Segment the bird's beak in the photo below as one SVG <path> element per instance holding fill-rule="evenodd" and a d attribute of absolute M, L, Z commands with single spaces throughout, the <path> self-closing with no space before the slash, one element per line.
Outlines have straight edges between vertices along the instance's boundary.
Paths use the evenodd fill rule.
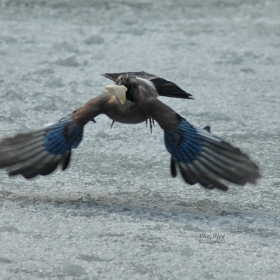
<path fill-rule="evenodd" d="M 107 85 L 109 86 L 105 86 L 105 88 L 108 92 L 117 97 L 121 104 L 124 104 L 126 100 L 126 94 L 127 88 L 125 86 L 121 85 Z"/>

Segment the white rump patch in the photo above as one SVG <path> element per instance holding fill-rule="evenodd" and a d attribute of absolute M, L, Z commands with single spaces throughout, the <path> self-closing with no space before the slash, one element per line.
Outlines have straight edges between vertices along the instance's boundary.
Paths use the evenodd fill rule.
<path fill-rule="evenodd" d="M 138 77 L 135 77 L 138 79 L 143 81 L 147 84 L 151 86 L 152 88 L 156 90 L 155 86 L 152 81 Z"/>

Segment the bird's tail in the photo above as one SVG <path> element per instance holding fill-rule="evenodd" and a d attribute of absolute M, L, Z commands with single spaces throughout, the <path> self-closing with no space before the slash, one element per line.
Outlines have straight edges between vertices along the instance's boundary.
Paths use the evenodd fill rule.
<path fill-rule="evenodd" d="M 171 175 L 176 178 L 178 166 L 184 180 L 189 184 L 199 183 L 204 187 L 210 189 L 216 188 L 225 191 L 229 188 L 220 180 L 222 179 L 240 185 L 244 185 L 248 182 L 255 184 L 260 175 L 258 166 L 245 154 L 239 149 L 226 142 L 210 133 L 210 128 L 201 129 L 193 126 L 184 119 L 180 117 L 180 123 L 177 128 L 171 131 L 165 131 L 164 138 L 166 147 L 171 156 Z"/>
<path fill-rule="evenodd" d="M 0 140 L 0 168 L 6 168 L 10 176 L 14 176 L 19 174 L 28 179 L 32 178 L 38 175 L 47 175 L 54 171 L 60 163 L 63 171 L 68 167 L 70 160 L 72 148 L 76 148 L 82 140 L 84 127 L 76 125 L 73 120 L 73 114 L 70 114 L 63 118 L 56 123 L 34 132 L 19 134 L 13 137 Z"/>

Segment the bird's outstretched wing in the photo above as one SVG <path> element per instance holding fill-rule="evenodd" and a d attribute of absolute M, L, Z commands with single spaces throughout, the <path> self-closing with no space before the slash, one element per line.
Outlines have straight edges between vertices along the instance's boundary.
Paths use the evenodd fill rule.
<path fill-rule="evenodd" d="M 228 186 L 222 181 L 226 181 L 240 185 L 244 185 L 247 183 L 256 183 L 256 180 L 260 177 L 259 168 L 250 158 L 239 149 L 235 147 L 218 137 L 212 134 L 209 127 L 202 129 L 192 125 L 166 105 L 156 98 L 150 102 L 149 108 L 152 118 L 157 121 L 164 131 L 164 140 L 166 148 L 171 155 L 171 173 L 174 178 L 177 174 L 178 168 L 183 178 L 187 183 L 192 185 L 198 183 L 208 189 L 217 188 L 224 191 L 228 190 Z"/>
<path fill-rule="evenodd" d="M 101 74 L 101 75 L 114 81 L 115 82 L 122 75 L 126 75 L 128 74 L 133 76 L 137 79 L 140 79 L 146 82 L 147 85 L 151 86 L 157 91 L 158 95 L 163 96 L 177 98 L 189 99 L 193 99 L 191 94 L 186 92 L 174 83 L 172 82 L 148 73 L 143 71 L 139 72 L 129 72 L 113 73 L 109 73 Z"/>
<path fill-rule="evenodd" d="M 64 171 L 69 165 L 72 149 L 76 148 L 82 141 L 84 125 L 91 120 L 94 120 L 94 117 L 103 112 L 104 106 L 110 97 L 109 95 L 104 94 L 89 101 L 79 109 L 61 119 L 56 123 L 34 132 L 19 134 L 13 137 L 0 140 L 0 168 L 5 168 L 8 172 L 10 176 L 21 175 L 27 179 L 30 179 L 38 175 L 47 175 L 54 171 L 60 164 Z"/>
<path fill-rule="evenodd" d="M 73 121 L 73 114 L 71 114 L 64 118 L 63 118 L 57 123 L 37 131 L 24 134 L 19 134 L 12 138 L 6 138 L 0 142 L 0 168 L 8 168 L 9 174 L 11 176 L 20 174 L 27 179 L 33 178 L 38 175 L 47 175 L 54 171 L 60 163 L 63 171 L 67 168 L 70 160 L 72 148 L 76 148 L 82 139 L 83 135 L 83 126 L 77 126 Z"/>

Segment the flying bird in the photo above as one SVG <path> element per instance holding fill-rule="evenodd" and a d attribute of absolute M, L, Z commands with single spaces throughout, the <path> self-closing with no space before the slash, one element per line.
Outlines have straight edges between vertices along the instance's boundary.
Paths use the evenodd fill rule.
<path fill-rule="evenodd" d="M 0 168 L 7 170 L 9 176 L 22 175 L 25 179 L 30 179 L 38 175 L 47 175 L 51 173 L 60 165 L 63 171 L 69 166 L 72 150 L 78 147 L 83 137 L 84 126 L 90 121 L 94 121 L 98 115 L 104 114 L 114 121 L 122 123 L 133 124 L 150 121 L 150 126 L 155 120 L 164 131 L 164 142 L 167 150 L 171 155 L 171 176 L 176 177 L 179 170 L 185 182 L 191 185 L 198 183 L 205 188 L 210 189 L 216 188 L 224 191 L 228 190 L 228 182 L 243 186 L 247 183 L 255 184 L 260 175 L 258 166 L 243 152 L 210 132 L 210 127 L 200 128 L 194 126 L 164 103 L 159 100 L 157 96 L 164 96 L 176 98 L 192 99 L 192 95 L 186 92 L 174 83 L 143 71 L 141 72 L 107 73 L 101 75 L 112 80 L 114 84 L 105 87 L 106 92 L 86 102 L 83 106 L 62 118 L 56 123 L 35 131 L 21 134 L 0 140 Z"/>

